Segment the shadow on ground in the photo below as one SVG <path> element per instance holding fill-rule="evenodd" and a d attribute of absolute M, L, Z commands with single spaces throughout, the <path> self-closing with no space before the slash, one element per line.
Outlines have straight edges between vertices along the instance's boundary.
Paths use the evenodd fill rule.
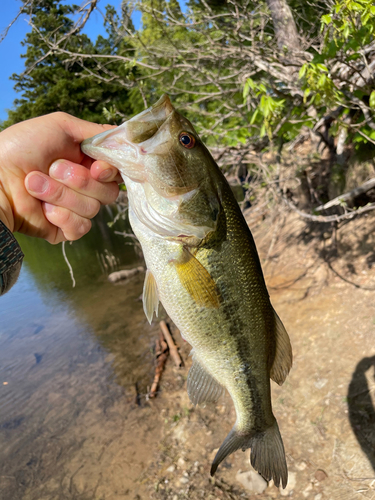
<path fill-rule="evenodd" d="M 371 391 L 374 387 L 375 383 L 375 356 L 364 358 L 358 363 L 352 377 L 348 390 L 348 399 L 349 419 L 354 433 L 363 451 L 366 455 L 372 466 L 375 472 L 375 411 L 371 395 Z M 371 377 L 365 376 L 370 369 L 372 372 Z M 371 378 L 373 382 L 369 387 L 369 379 Z"/>

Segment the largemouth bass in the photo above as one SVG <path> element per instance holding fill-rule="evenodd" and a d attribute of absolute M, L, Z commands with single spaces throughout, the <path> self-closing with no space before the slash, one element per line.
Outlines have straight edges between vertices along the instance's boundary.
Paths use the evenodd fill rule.
<path fill-rule="evenodd" d="M 144 309 L 149 322 L 158 310 L 159 299 L 185 339 L 192 345 L 193 363 L 188 375 L 187 390 L 193 404 L 216 402 L 226 388 L 234 403 L 237 421 L 215 456 L 210 475 L 228 455 L 237 450 L 251 448 L 251 465 L 268 481 L 272 479 L 276 486 L 286 486 L 288 474 L 283 443 L 271 405 L 270 378 L 281 386 L 292 366 L 292 353 L 288 334 L 270 302 L 254 240 L 227 182 L 211 155 L 199 138 L 191 123 L 174 109 L 168 97 L 164 95 L 157 103 L 115 129 L 104 132 L 82 143 L 82 151 L 93 158 L 106 161 L 118 168 L 122 175 L 128 191 L 130 223 L 142 246 L 147 267 L 143 296 Z"/>

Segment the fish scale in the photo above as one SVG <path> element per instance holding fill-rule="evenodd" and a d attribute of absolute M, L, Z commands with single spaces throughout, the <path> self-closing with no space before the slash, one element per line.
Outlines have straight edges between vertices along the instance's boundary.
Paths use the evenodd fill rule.
<path fill-rule="evenodd" d="M 201 142 L 192 125 L 174 109 L 167 96 L 163 96 L 154 106 L 115 129 L 83 142 L 82 148 L 85 153 L 97 159 L 104 159 L 120 169 L 128 190 L 130 223 L 141 244 L 148 270 L 144 290 L 144 309 L 150 322 L 160 300 L 183 336 L 193 346 L 193 364 L 188 376 L 187 388 L 190 399 L 195 404 L 217 401 L 224 388 L 230 393 L 238 419 L 214 458 L 211 471 L 212 476 L 225 457 L 238 449 L 251 448 L 251 464 L 267 480 L 273 479 L 276 485 L 287 483 L 287 469 L 283 444 L 271 404 L 270 377 L 281 385 L 291 368 L 292 356 L 289 338 L 270 302 L 254 240 L 227 182 L 208 151 Z M 153 127 L 152 120 L 157 115 L 158 125 Z M 142 123 L 148 123 L 144 130 Z M 142 133 L 140 141 L 137 134 Z"/>

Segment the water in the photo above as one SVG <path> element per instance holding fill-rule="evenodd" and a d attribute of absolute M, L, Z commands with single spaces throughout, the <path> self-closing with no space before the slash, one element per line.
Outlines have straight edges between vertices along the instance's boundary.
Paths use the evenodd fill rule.
<path fill-rule="evenodd" d="M 124 237 L 115 234 L 114 230 L 130 232 L 124 221 L 118 221 L 113 229 L 106 224 L 116 215 L 105 207 L 96 218 L 90 233 L 80 240 L 66 246 L 66 252 L 74 272 L 76 287 L 72 289 L 72 281 L 62 254 L 61 245 L 52 246 L 44 241 L 18 236 L 25 258 L 19 281 L 10 292 L 0 299 L 0 500 L 72 498 L 94 498 L 92 492 L 95 484 L 88 481 L 76 484 L 72 478 L 77 468 L 88 461 L 84 458 L 87 442 L 99 433 L 107 439 L 112 439 L 117 427 L 136 410 L 136 393 L 145 394 L 153 376 L 153 357 L 152 350 L 155 328 L 148 325 L 143 312 L 140 298 L 144 276 L 142 272 L 124 284 L 110 284 L 107 279 L 107 273 L 120 268 L 133 267 L 140 264 L 139 255 Z M 94 482 L 103 471 L 103 465 L 98 461 L 98 471 L 92 463 L 89 468 Z M 104 444 L 97 442 L 90 447 L 90 455 L 99 453 Z"/>

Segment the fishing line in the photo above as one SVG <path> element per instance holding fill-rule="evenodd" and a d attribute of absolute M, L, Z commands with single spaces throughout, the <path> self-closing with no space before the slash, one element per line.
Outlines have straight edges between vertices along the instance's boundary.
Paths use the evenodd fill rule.
<path fill-rule="evenodd" d="M 63 241 L 62 244 L 62 251 L 64 259 L 69 269 L 69 271 L 72 281 L 72 287 L 74 288 L 76 284 L 72 267 L 67 257 L 65 249 L 65 245 L 66 241 Z M 71 241 L 70 243 L 72 243 Z"/>

